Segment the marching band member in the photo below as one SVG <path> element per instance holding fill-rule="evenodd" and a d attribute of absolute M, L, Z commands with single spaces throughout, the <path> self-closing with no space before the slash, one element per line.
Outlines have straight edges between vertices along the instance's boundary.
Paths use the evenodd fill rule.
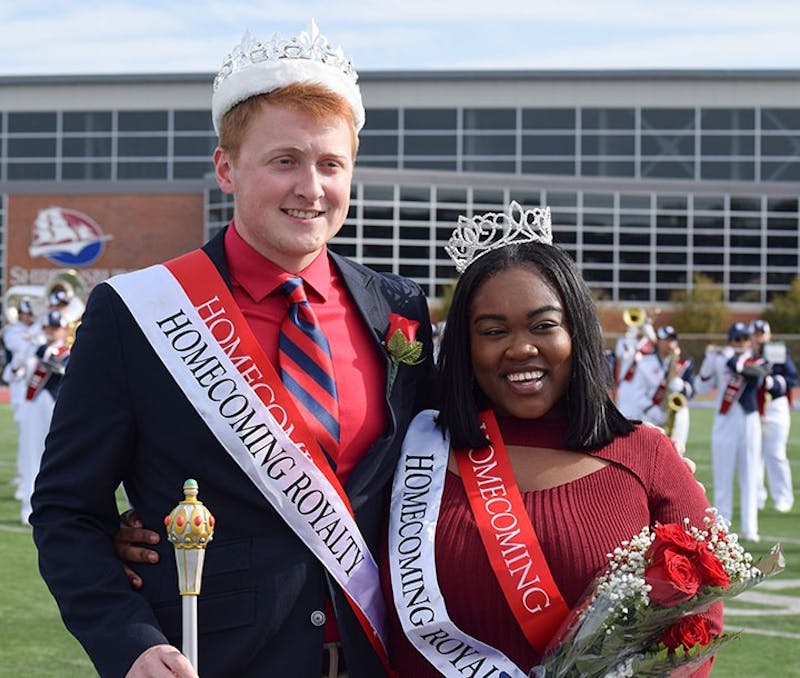
<path fill-rule="evenodd" d="M 779 346 L 781 355 L 776 359 L 766 355 L 772 338 L 770 325 L 766 320 L 758 319 L 751 322 L 751 330 L 755 355 L 768 361 L 771 366 L 771 373 L 765 377 L 760 389 L 758 401 L 762 428 L 762 469 L 758 474 L 760 484 L 759 491 L 759 507 L 762 507 L 767 495 L 767 489 L 764 485 L 764 466 L 768 483 L 769 493 L 778 512 L 787 513 L 793 508 L 794 498 L 791 469 L 787 456 L 787 445 L 790 427 L 791 391 L 798 382 L 798 371 L 784 344 Z"/>
<path fill-rule="evenodd" d="M 757 401 L 758 388 L 763 381 L 766 371 L 763 361 L 753 357 L 751 334 L 748 324 L 736 321 L 729 329 L 727 345 L 721 350 L 714 346 L 707 346 L 705 357 L 694 383 L 696 392 L 702 394 L 716 389 L 717 395 L 716 405 L 717 409 L 712 429 L 712 455 L 714 504 L 725 519 L 731 522 L 733 509 L 734 477 L 738 466 L 741 514 L 740 534 L 747 540 L 758 541 L 758 473 L 761 467 L 761 433 Z"/>
<path fill-rule="evenodd" d="M 19 436 L 21 429 L 21 413 L 29 379 L 37 362 L 35 355 L 36 349 L 46 341 L 40 323 L 35 317 L 34 310 L 30 300 L 22 297 L 17 304 L 17 320 L 5 326 L 2 332 L 2 340 L 7 352 L 7 361 L 1 378 L 9 385 L 9 394 L 12 411 L 12 416 L 18 432 L 17 459 L 17 485 L 14 498 L 22 501 L 24 494 L 21 484 L 21 470 L 29 464 L 24 458 L 24 452 L 19 443 Z"/>
<path fill-rule="evenodd" d="M 70 353 L 68 343 L 69 323 L 59 310 L 52 310 L 47 314 L 44 326 L 44 341 L 36 348 L 33 369 L 26 384 L 25 398 L 21 406 L 19 443 L 20 459 L 21 523 L 28 524 L 31 511 L 31 496 L 45 446 L 45 439 L 49 429 L 54 408 Z"/>
<path fill-rule="evenodd" d="M 656 329 L 657 342 L 654 352 L 642 357 L 633 378 L 631 388 L 636 394 L 638 413 L 634 418 L 663 427 L 681 453 L 685 452 L 690 423 L 689 412 L 686 401 L 694 395 L 693 383 L 694 369 L 691 357 L 682 357 L 678 344 L 678 333 L 672 325 L 663 325 Z M 682 400 L 683 406 L 677 406 Z"/>
<path fill-rule="evenodd" d="M 655 338 L 652 334 L 652 327 L 646 319 L 642 328 L 635 326 L 628 327 L 625 334 L 617 340 L 614 352 L 615 358 L 616 406 L 626 417 L 634 419 L 639 417 L 640 411 L 636 390 L 633 385 L 634 376 L 643 357 L 651 353 L 654 349 Z"/>

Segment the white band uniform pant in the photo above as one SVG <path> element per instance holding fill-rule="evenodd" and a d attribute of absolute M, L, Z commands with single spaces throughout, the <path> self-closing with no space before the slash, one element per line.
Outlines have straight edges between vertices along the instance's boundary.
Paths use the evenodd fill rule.
<path fill-rule="evenodd" d="M 712 430 L 712 455 L 714 498 L 714 504 L 720 513 L 727 521 L 732 521 L 734 489 L 734 475 L 737 468 L 740 492 L 741 523 L 736 531 L 744 538 L 751 539 L 758 538 L 758 506 L 759 472 L 761 468 L 761 425 L 758 411 L 747 413 L 738 402 L 733 404 L 726 414 L 716 413 Z"/>

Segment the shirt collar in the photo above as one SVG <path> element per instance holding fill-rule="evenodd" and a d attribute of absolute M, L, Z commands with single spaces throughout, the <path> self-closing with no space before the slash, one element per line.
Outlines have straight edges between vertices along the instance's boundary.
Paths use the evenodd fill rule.
<path fill-rule="evenodd" d="M 259 302 L 272 293 L 290 276 L 298 276 L 302 278 L 308 294 L 309 290 L 323 302 L 327 301 L 332 284 L 333 272 L 332 264 L 327 256 L 327 248 L 324 248 L 312 263 L 298 273 L 288 273 L 258 252 L 242 238 L 232 221 L 225 234 L 224 244 L 226 256 L 231 276 L 255 302 Z"/>

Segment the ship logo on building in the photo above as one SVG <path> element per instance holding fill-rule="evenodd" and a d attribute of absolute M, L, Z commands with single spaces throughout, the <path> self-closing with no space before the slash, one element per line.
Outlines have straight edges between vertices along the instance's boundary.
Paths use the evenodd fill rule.
<path fill-rule="evenodd" d="M 95 262 L 103 252 L 105 243 L 113 237 L 104 234 L 97 223 L 85 214 L 78 211 L 59 207 L 49 207 L 39 212 L 33 226 L 32 241 L 28 251 L 31 257 L 44 257 L 54 263 L 66 266 L 87 266 Z"/>

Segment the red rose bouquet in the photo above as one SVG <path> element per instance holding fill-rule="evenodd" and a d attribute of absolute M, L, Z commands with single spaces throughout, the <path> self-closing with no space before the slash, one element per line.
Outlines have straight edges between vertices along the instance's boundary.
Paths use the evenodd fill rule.
<path fill-rule="evenodd" d="M 715 636 L 707 619 L 702 615 L 713 603 L 736 596 L 785 568 L 781 545 L 776 545 L 754 565 L 750 554 L 739 544 L 737 535 L 729 532 L 728 524 L 710 508 L 702 529 L 695 526 L 671 524 L 645 528 L 628 542 L 623 542 L 609 557 L 609 565 L 565 621 L 539 665 L 528 674 L 534 677 L 587 676 L 684 676 L 695 670 L 732 637 L 728 634 Z"/>

